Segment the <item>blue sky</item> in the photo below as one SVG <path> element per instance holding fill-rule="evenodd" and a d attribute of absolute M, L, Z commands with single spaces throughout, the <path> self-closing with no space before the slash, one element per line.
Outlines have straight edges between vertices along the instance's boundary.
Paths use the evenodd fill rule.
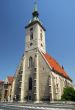
<path fill-rule="evenodd" d="M 63 65 L 65 69 L 73 80 L 75 84 L 75 0 L 37 0 L 38 2 L 38 8 L 41 20 L 46 29 L 46 42 L 47 52 L 55 58 L 60 64 L 61 65 Z M 25 32 L 24 28 L 32 17 L 32 13 L 34 4 L 34 0 L 0 0 L 0 79 L 5 79 L 7 75 L 13 75 L 15 72 L 25 48 Z"/>

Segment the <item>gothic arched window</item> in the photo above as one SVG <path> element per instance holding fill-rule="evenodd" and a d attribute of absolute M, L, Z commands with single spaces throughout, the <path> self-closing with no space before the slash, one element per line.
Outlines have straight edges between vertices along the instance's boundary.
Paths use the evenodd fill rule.
<path fill-rule="evenodd" d="M 40 38 L 42 42 L 42 37 L 43 37 L 41 32 L 40 34 Z"/>
<path fill-rule="evenodd" d="M 33 40 L 33 32 L 31 32 L 30 35 L 30 40 Z"/>
<path fill-rule="evenodd" d="M 40 38 L 42 42 L 43 37 L 42 33 L 42 29 L 40 29 Z"/>
<path fill-rule="evenodd" d="M 30 76 L 29 81 L 29 90 L 32 90 L 32 78 Z"/>
<path fill-rule="evenodd" d="M 30 31 L 30 40 L 33 40 L 33 28 L 31 28 Z"/>
<path fill-rule="evenodd" d="M 29 67 L 32 67 L 33 63 L 33 58 L 31 56 L 29 59 Z"/>

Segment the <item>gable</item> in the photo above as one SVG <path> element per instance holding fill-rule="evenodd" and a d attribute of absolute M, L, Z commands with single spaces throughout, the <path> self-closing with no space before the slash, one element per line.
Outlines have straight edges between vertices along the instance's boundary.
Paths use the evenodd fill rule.
<path fill-rule="evenodd" d="M 50 68 L 52 68 L 52 70 L 59 74 L 67 79 L 70 79 L 68 80 L 73 81 L 71 79 L 65 71 L 60 65 L 54 58 L 51 58 L 53 57 L 47 54 L 49 53 L 45 53 L 41 52 L 42 55 L 45 61 L 46 61 Z"/>

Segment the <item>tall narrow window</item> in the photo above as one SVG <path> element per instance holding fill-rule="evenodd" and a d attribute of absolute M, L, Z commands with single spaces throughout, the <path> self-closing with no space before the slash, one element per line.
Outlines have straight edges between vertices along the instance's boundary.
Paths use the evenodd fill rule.
<path fill-rule="evenodd" d="M 30 76 L 29 81 L 29 90 L 32 90 L 32 78 Z"/>
<path fill-rule="evenodd" d="M 33 58 L 31 56 L 29 59 L 29 67 L 32 67 L 33 63 Z"/>
<path fill-rule="evenodd" d="M 40 33 L 40 38 L 42 42 L 42 33 Z"/>
<path fill-rule="evenodd" d="M 42 42 L 42 29 L 40 29 L 40 38 Z"/>
<path fill-rule="evenodd" d="M 31 28 L 30 31 L 30 40 L 33 40 L 33 28 Z"/>
<path fill-rule="evenodd" d="M 33 40 L 33 32 L 31 32 L 30 35 L 30 40 Z"/>

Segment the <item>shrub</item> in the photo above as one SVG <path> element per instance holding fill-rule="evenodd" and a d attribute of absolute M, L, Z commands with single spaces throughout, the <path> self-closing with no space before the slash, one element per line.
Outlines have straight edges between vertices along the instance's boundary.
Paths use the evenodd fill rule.
<path fill-rule="evenodd" d="M 64 89 L 62 97 L 61 95 L 61 100 L 66 101 L 75 101 L 75 90 L 71 87 L 67 87 L 65 88 Z"/>

